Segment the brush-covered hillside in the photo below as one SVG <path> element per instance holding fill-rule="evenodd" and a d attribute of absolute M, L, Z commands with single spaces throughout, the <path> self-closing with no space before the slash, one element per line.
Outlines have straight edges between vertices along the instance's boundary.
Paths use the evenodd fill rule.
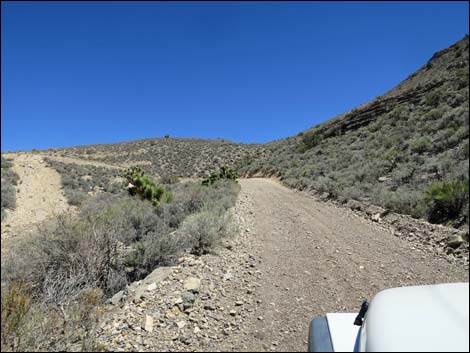
<path fill-rule="evenodd" d="M 273 142 L 266 145 L 268 152 L 260 158 L 253 158 L 245 162 L 241 169 L 245 175 L 275 176 L 291 187 L 321 192 L 326 197 L 337 199 L 344 202 L 353 199 L 384 206 L 392 210 L 440 223 L 449 222 L 456 226 L 468 224 L 469 123 L 469 35 L 450 47 L 434 54 L 424 66 L 386 94 L 326 122 L 311 128 L 295 136 Z"/>
<path fill-rule="evenodd" d="M 98 162 L 104 165 L 113 165 L 117 167 L 127 167 L 131 165 L 140 165 L 148 173 L 155 176 L 200 177 L 205 177 L 221 166 L 233 167 L 242 160 L 248 158 L 257 158 L 261 156 L 264 150 L 263 144 L 248 144 L 236 143 L 222 139 L 173 138 L 168 135 L 162 138 L 152 138 L 120 143 L 88 145 L 58 149 L 51 149 L 46 152 L 51 156 L 75 158 L 80 160 Z"/>

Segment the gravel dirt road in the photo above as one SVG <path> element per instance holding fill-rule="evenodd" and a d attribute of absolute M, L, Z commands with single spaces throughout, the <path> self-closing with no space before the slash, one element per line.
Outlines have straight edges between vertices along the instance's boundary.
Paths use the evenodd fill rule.
<path fill-rule="evenodd" d="M 261 303 L 251 321 L 249 330 L 257 340 L 252 340 L 249 348 L 254 350 L 305 351 L 308 328 L 310 318 L 330 312 L 357 312 L 364 298 L 372 298 L 379 290 L 399 286 L 440 283 L 469 280 L 468 271 L 412 247 L 408 243 L 344 210 L 317 201 L 302 193 L 296 192 L 268 179 L 246 179 L 240 181 L 242 186 L 241 197 L 247 196 L 252 202 L 253 229 L 250 241 L 252 250 L 260 259 L 261 276 L 258 297 Z M 264 320 L 257 320 L 260 315 Z"/>
<path fill-rule="evenodd" d="M 363 299 L 372 297 L 382 289 L 399 286 L 468 281 L 468 269 L 448 261 L 442 257 L 418 249 L 372 222 L 344 209 L 317 201 L 310 196 L 289 189 L 270 179 L 241 179 L 242 187 L 233 214 L 239 226 L 239 235 L 212 254 L 197 258 L 188 255 L 180 259 L 173 273 L 166 279 L 144 290 L 145 295 L 136 301 L 133 293 L 127 293 L 113 305 L 100 326 L 100 342 L 111 350 L 174 351 L 307 351 L 308 324 L 312 318 L 330 312 L 357 312 Z M 189 295 L 183 285 L 191 278 L 197 278 L 201 284 L 187 312 L 185 298 Z M 148 331 L 141 323 L 153 321 L 153 328 Z"/>

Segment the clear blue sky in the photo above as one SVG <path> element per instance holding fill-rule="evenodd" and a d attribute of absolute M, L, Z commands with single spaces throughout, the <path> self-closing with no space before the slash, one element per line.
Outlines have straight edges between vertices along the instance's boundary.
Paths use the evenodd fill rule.
<path fill-rule="evenodd" d="M 433 53 L 450 45 L 464 37 L 469 25 L 467 2 L 131 2 L 3 2 L 1 6 L 1 90 L 1 151 L 23 150 L 124 141 L 169 135 L 176 137 L 223 138 L 239 142 L 265 142 L 293 135 L 384 93 L 426 63 Z"/>

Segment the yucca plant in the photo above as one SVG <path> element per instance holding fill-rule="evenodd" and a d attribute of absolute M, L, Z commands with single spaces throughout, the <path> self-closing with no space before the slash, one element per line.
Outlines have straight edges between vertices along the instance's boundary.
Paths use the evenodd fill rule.
<path fill-rule="evenodd" d="M 238 173 L 230 167 L 222 166 L 218 172 L 213 173 L 207 178 L 202 181 L 202 185 L 206 186 L 211 185 L 217 181 L 223 179 L 227 179 L 235 181 L 238 177 Z"/>
<path fill-rule="evenodd" d="M 153 180 L 146 176 L 141 168 L 137 166 L 133 166 L 124 171 L 124 176 L 129 183 L 128 190 L 131 195 L 135 195 L 138 194 L 143 199 L 149 200 L 154 206 L 159 206 L 160 201 L 169 202 L 172 200 L 172 194 L 161 186 L 156 184 Z"/>

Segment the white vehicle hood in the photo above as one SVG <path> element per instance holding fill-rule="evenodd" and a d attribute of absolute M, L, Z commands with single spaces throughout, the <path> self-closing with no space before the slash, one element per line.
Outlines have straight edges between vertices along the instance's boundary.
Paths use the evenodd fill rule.
<path fill-rule="evenodd" d="M 439 285 L 406 287 L 384 290 L 376 295 L 370 305 L 365 317 L 365 322 L 361 332 L 361 339 L 360 350 L 369 352 L 384 351 L 469 351 L 469 283 L 452 283 Z"/>

